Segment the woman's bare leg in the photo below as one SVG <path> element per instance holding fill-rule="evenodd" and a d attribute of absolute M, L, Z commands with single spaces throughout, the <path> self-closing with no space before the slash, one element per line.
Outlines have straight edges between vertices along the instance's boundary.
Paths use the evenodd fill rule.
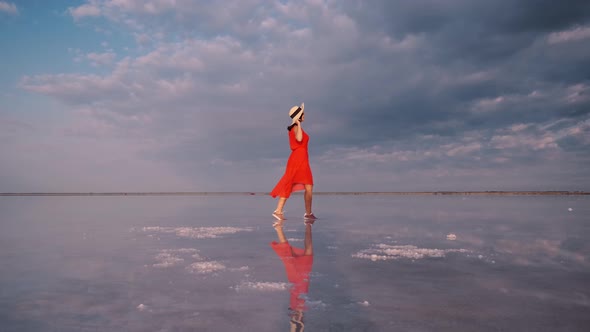
<path fill-rule="evenodd" d="M 275 212 L 281 214 L 283 213 L 283 208 L 287 200 L 287 198 L 283 197 L 279 197 L 277 205 Z"/>
<path fill-rule="evenodd" d="M 305 238 L 304 243 L 305 247 L 304 251 L 304 255 L 313 255 L 312 236 L 312 232 L 311 227 L 312 229 L 312 223 L 305 223 Z"/>
<path fill-rule="evenodd" d="M 304 197 L 306 214 L 308 214 L 308 215 L 312 213 L 312 199 L 313 185 L 309 184 L 305 184 L 304 186 L 305 190 Z"/>
<path fill-rule="evenodd" d="M 276 223 L 274 227 L 275 231 L 276 230 L 279 242 L 280 243 L 286 243 L 288 242 L 283 231 L 283 222 L 285 221 L 281 221 L 277 223 Z"/>

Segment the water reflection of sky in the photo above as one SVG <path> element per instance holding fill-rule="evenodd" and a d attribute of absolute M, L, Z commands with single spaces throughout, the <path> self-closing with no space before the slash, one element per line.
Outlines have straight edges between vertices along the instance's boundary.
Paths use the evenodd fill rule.
<path fill-rule="evenodd" d="M 272 199 L 259 196 L 234 196 L 226 197 L 7 197 L 0 199 L 0 324 L 7 331 L 44 331 L 245 330 L 268 331 L 289 330 L 290 286 L 284 266 L 268 244 L 277 237 L 272 225 Z M 320 219 L 313 226 L 314 263 L 309 278 L 309 292 L 304 295 L 306 330 L 436 331 L 556 330 L 585 331 L 590 324 L 590 229 L 588 225 L 589 199 L 585 197 L 463 197 L 317 196 L 313 204 Z M 305 226 L 298 210 L 301 198 L 295 195 L 286 208 L 285 238 L 294 246 L 304 247 Z"/>

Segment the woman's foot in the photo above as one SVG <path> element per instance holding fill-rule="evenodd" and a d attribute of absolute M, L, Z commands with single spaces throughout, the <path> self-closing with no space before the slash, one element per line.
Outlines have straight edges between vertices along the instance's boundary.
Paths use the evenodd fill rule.
<path fill-rule="evenodd" d="M 304 216 L 304 220 L 308 221 L 313 220 L 319 219 L 312 213 L 305 213 Z"/>
<path fill-rule="evenodd" d="M 281 210 L 280 212 L 275 210 L 274 212 L 273 210 L 272 216 L 276 219 L 280 221 L 285 220 L 284 215 L 284 214 Z"/>
<path fill-rule="evenodd" d="M 280 220 L 275 222 L 274 222 L 272 226 L 274 227 L 272 228 L 278 229 L 283 227 L 284 221 L 285 220 Z"/>

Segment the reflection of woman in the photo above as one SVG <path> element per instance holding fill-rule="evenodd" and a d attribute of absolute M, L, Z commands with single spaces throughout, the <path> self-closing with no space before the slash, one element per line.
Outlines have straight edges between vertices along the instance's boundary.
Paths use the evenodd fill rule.
<path fill-rule="evenodd" d="M 278 238 L 278 242 L 275 241 L 271 242 L 271 246 L 284 264 L 288 280 L 291 284 L 290 295 L 290 308 L 291 312 L 290 317 L 291 331 L 304 331 L 303 314 L 305 307 L 305 300 L 301 297 L 309 291 L 309 275 L 312 269 L 313 259 L 312 233 L 311 228 L 314 221 L 310 220 L 305 222 L 305 232 L 304 249 L 294 247 L 289 244 L 283 232 L 283 221 L 278 221 L 273 225 L 277 233 Z"/>
<path fill-rule="evenodd" d="M 293 191 L 305 190 L 304 194 L 305 212 L 304 219 L 309 220 L 315 220 L 316 218 L 312 212 L 312 203 L 313 177 L 309 163 L 308 150 L 308 146 L 309 136 L 303 131 L 302 124 L 304 120 L 304 105 L 302 102 L 301 106 L 295 106 L 290 109 L 289 114 L 292 120 L 292 124 L 288 127 L 290 147 L 292 151 L 287 163 L 285 173 L 270 194 L 274 198 L 279 196 L 277 206 L 272 215 L 278 220 L 284 220 L 283 207 Z"/>

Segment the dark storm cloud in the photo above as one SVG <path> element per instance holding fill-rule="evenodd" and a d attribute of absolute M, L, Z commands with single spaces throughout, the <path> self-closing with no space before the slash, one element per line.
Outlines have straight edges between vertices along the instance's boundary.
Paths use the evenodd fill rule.
<path fill-rule="evenodd" d="M 565 3 L 557 1 L 545 0 L 509 0 L 487 1 L 453 0 L 446 1 L 424 0 L 414 1 L 374 1 L 369 4 L 348 1 L 344 8 L 350 16 L 358 18 L 362 25 L 372 30 L 383 29 L 393 36 L 402 36 L 406 34 L 418 34 L 422 33 L 433 36 L 456 33 L 444 39 L 454 39 L 459 43 L 462 36 L 470 36 L 474 33 L 481 33 L 480 38 L 484 41 L 497 36 L 507 36 L 531 32 L 540 33 L 568 28 L 575 24 L 587 23 L 590 12 L 590 4 L 583 0 L 575 0 Z"/>
<path fill-rule="evenodd" d="M 422 134 L 459 135 L 465 130 L 498 128 L 521 122 L 543 122 L 562 117 L 582 118 L 587 115 L 588 100 L 575 104 L 565 103 L 563 99 L 567 85 L 586 81 L 590 78 L 589 71 L 590 44 L 585 40 L 575 45 L 553 46 L 547 44 L 546 38 L 549 33 L 587 24 L 590 20 L 590 4 L 586 1 L 572 1 L 567 4 L 553 1 L 503 1 L 485 2 L 463 1 L 381 1 L 368 4 L 348 1 L 343 9 L 359 24 L 360 29 L 368 33 L 382 32 L 399 39 L 411 35 L 419 36 L 423 42 L 413 52 L 413 60 L 405 64 L 407 68 L 400 70 L 390 70 L 391 78 L 375 81 L 373 93 L 389 96 L 385 102 L 364 104 L 362 112 L 350 112 L 350 123 L 355 125 L 355 132 L 343 141 L 370 144 L 369 140 L 382 140 Z M 479 103 L 499 98 L 498 105 L 491 111 L 473 111 Z M 387 72 L 398 63 L 399 58 L 391 57 L 378 64 Z M 409 82 L 400 90 L 388 89 L 387 85 L 400 80 Z M 476 76 L 479 72 L 486 78 L 462 81 L 461 77 Z M 422 78 L 412 85 L 412 72 L 421 74 Z M 545 97 L 526 98 L 536 91 Z M 457 122 L 454 126 L 443 125 L 450 120 Z"/>
<path fill-rule="evenodd" d="M 437 45 L 447 45 L 438 49 L 443 59 L 450 61 L 463 60 L 495 63 L 500 62 L 531 45 L 538 36 L 551 31 L 564 29 L 579 24 L 587 23 L 590 12 L 590 5 L 583 1 L 573 1 L 567 5 L 553 1 L 532 1 L 504 1 L 482 2 L 465 1 L 458 3 L 458 7 L 447 15 L 444 24 L 435 31 L 428 31 Z"/>

